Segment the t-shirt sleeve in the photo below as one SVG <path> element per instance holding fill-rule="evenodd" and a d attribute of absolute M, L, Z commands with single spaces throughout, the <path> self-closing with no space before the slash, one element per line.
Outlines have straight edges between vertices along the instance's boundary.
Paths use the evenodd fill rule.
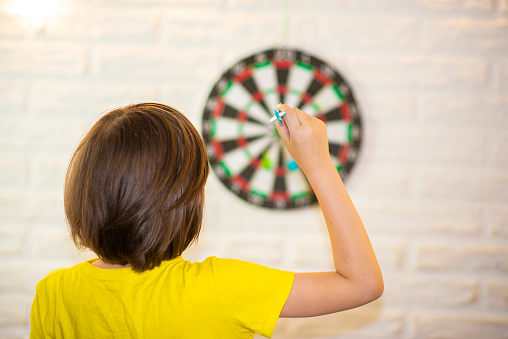
<path fill-rule="evenodd" d="M 220 296 L 222 300 L 227 314 L 234 326 L 246 329 L 270 338 L 273 332 L 281 311 L 290 293 L 294 279 L 294 273 L 292 272 L 275 269 L 260 265 L 238 260 L 214 258 L 214 276 Z"/>

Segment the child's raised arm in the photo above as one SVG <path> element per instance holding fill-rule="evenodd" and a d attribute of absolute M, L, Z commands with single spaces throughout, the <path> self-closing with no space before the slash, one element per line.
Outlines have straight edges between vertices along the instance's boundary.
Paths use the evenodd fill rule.
<path fill-rule="evenodd" d="M 307 177 L 317 197 L 327 225 L 332 247 L 334 264 L 336 272 L 304 273 L 296 273 L 293 287 L 280 315 L 282 317 L 307 317 L 328 314 L 357 307 L 379 298 L 383 292 L 383 278 L 367 234 L 356 210 L 330 157 L 329 152 L 326 126 L 323 122 L 298 109 L 280 104 L 277 109 L 286 112 L 284 125 L 276 125 L 285 146 Z"/>

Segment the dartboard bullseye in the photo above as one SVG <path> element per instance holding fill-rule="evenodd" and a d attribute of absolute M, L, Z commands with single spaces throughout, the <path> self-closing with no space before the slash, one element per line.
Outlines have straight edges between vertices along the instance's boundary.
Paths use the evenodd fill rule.
<path fill-rule="evenodd" d="M 206 143 L 211 166 L 223 184 L 236 195 L 246 201 L 262 207 L 278 209 L 291 209 L 309 205 L 318 201 L 303 173 L 283 146 L 274 124 L 269 121 L 277 104 L 284 103 L 302 110 L 324 121 L 327 127 L 330 154 L 343 181 L 352 169 L 360 148 L 362 133 L 361 116 L 350 87 L 340 74 L 333 68 L 321 60 L 307 53 L 293 49 L 271 49 L 256 54 L 241 60 L 225 72 L 215 84 L 208 98 L 204 109 L 202 134 Z"/>

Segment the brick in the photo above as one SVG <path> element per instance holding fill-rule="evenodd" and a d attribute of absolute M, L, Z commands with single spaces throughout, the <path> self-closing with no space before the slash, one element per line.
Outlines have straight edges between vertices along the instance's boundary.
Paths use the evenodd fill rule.
<path fill-rule="evenodd" d="M 309 6 L 308 1 L 304 0 L 291 0 L 289 3 L 289 8 L 291 12 L 294 10 L 306 12 L 310 11 L 314 11 L 319 12 L 328 13 L 331 11 L 341 10 L 345 10 L 347 6 L 347 0 L 322 1 L 319 6 Z M 260 2 L 255 0 L 232 0 L 238 2 L 250 2 L 255 3 Z M 273 6 L 274 1 L 264 0 Z"/>
<path fill-rule="evenodd" d="M 61 161 L 66 165 L 72 152 L 77 144 L 80 138 L 91 126 L 91 119 L 85 116 L 74 119 L 71 117 L 66 117 L 59 119 L 56 116 L 52 118 L 49 114 L 45 120 L 41 120 L 36 117 L 29 125 L 29 131 L 32 142 L 31 149 L 35 151 L 45 152 L 49 149 L 53 150 L 55 155 L 61 157 Z"/>
<path fill-rule="evenodd" d="M 491 244 L 483 244 L 462 245 L 454 245 L 450 244 L 444 245 L 437 244 L 431 245 L 422 245 L 417 248 L 416 268 L 423 271 L 471 272 L 478 274 L 481 272 L 486 273 L 502 273 L 506 274 L 508 271 L 508 247 Z"/>
<path fill-rule="evenodd" d="M 298 268 L 299 270 L 312 271 L 327 271 L 334 270 L 333 256 L 329 238 L 325 232 L 320 235 L 309 235 L 292 239 L 289 242 L 289 248 L 288 248 L 290 267 Z"/>
<path fill-rule="evenodd" d="M 504 89 L 508 87 L 508 60 L 504 59 L 506 60 L 500 60 L 498 63 L 497 69 L 499 74 L 497 75 L 498 77 L 498 82 L 500 87 Z"/>
<path fill-rule="evenodd" d="M 415 185 L 417 194 L 422 198 L 429 199 L 433 199 L 441 201 L 446 200 L 447 202 L 482 202 L 491 201 L 499 198 L 494 195 L 493 190 L 495 189 L 494 180 L 486 171 L 474 170 L 465 170 L 458 168 L 450 169 L 427 168 L 418 172 Z"/>
<path fill-rule="evenodd" d="M 0 166 L 1 170 L 0 175 L 0 185 L 4 186 L 25 185 L 28 181 L 28 161 L 25 156 L 8 155 L 0 158 Z"/>
<path fill-rule="evenodd" d="M 508 211 L 504 205 L 499 207 L 492 207 L 487 210 L 488 220 L 489 220 L 488 225 L 488 232 L 491 237 L 496 238 L 504 237 L 508 237 Z"/>
<path fill-rule="evenodd" d="M 459 165 L 468 165 L 472 163 L 483 163 L 487 158 L 486 152 L 487 148 L 487 135 L 482 129 L 469 127 L 465 128 L 459 128 L 447 126 L 432 125 L 420 126 L 413 124 L 410 125 L 395 124 L 389 125 L 378 126 L 377 130 L 380 136 L 375 142 L 376 148 L 372 150 L 372 158 L 380 160 L 394 160 L 403 161 L 407 164 L 414 163 L 433 164 L 438 163 L 442 165 L 448 164 Z"/>
<path fill-rule="evenodd" d="M 102 2 L 106 4 L 119 5 L 140 5 L 144 6 L 149 5 L 172 5 L 177 4 L 181 6 L 182 2 L 178 0 L 103 0 Z M 222 4 L 225 0 L 187 0 L 184 5 L 217 5 Z"/>
<path fill-rule="evenodd" d="M 375 236 L 371 236 L 371 241 L 379 264 L 382 270 L 393 271 L 402 269 L 405 265 L 405 261 L 406 251 L 405 246 L 397 241 L 388 241 L 376 238 Z"/>
<path fill-rule="evenodd" d="M 407 235 L 431 235 L 464 236 L 475 237 L 481 234 L 484 221 L 484 210 L 480 207 L 467 204 L 459 204 L 447 203 L 446 205 L 435 203 L 422 203 L 400 202 L 393 203 L 385 202 L 360 202 L 355 205 L 369 234 L 382 235 L 388 234 Z"/>
<path fill-rule="evenodd" d="M 504 171 L 494 171 L 491 173 L 489 173 L 489 183 L 488 181 L 489 187 L 492 192 L 493 196 L 493 201 L 499 203 L 508 203 L 508 174 L 505 169 Z"/>
<path fill-rule="evenodd" d="M 0 221 L 13 220 L 20 220 L 16 218 L 21 218 L 26 217 L 27 213 L 26 197 L 18 192 L 14 194 L 6 191 L 5 189 L 0 192 Z"/>
<path fill-rule="evenodd" d="M 503 129 L 499 130 L 493 130 L 489 135 L 489 139 L 490 147 L 489 151 L 490 159 L 490 163 L 498 167 L 504 168 L 508 168 L 508 133 Z"/>
<path fill-rule="evenodd" d="M 50 192 L 48 191 L 42 191 L 38 194 L 32 194 L 29 199 L 26 199 L 24 210 L 24 220 L 32 222 L 36 221 L 47 222 L 54 224 L 63 224 L 65 216 L 64 212 L 63 193 L 63 187 L 61 188 Z"/>
<path fill-rule="evenodd" d="M 55 75 L 72 76 L 81 75 L 85 73 L 87 65 L 87 48 L 82 45 L 74 43 L 73 44 L 49 43 L 50 42 L 30 44 L 22 42 L 0 41 L 0 57 L 3 61 L 0 65 L 0 73 L 11 74 Z"/>
<path fill-rule="evenodd" d="M 15 259 L 17 260 L 4 261 L 0 262 L 0 272 L 4 278 L 0 280 L 0 294 L 20 294 L 35 295 L 35 287 L 38 281 L 52 271 L 58 268 L 64 267 L 63 261 L 47 262 L 39 260 Z"/>
<path fill-rule="evenodd" d="M 429 12 L 440 12 L 440 13 L 455 12 L 488 13 L 492 12 L 494 8 L 494 0 L 424 0 L 415 2 L 400 0 L 354 0 L 349 2 L 352 9 L 389 11 L 393 13 L 393 11 L 416 13 L 420 14 L 426 10 Z"/>
<path fill-rule="evenodd" d="M 199 44 L 203 46 L 208 46 L 224 42 L 226 34 L 223 30 L 224 12 L 219 10 L 213 11 L 209 9 L 205 10 L 189 9 L 184 8 L 167 11 L 162 22 L 163 32 L 163 39 L 172 45 L 192 45 Z"/>
<path fill-rule="evenodd" d="M 74 118 L 78 118 L 84 115 L 89 117 L 87 123 L 89 123 L 101 113 L 111 109 L 133 103 L 148 101 L 158 101 L 160 98 L 157 86 L 147 83 L 112 82 L 106 81 L 95 82 L 57 81 L 39 81 L 34 84 L 33 91 L 33 103 L 39 110 L 45 112 L 45 115 L 60 115 Z"/>
<path fill-rule="evenodd" d="M 54 39 L 96 39 L 99 35 L 99 22 L 97 18 L 98 13 L 103 13 L 99 8 L 93 8 L 87 4 L 78 5 L 75 3 L 71 6 L 74 8 L 67 10 L 66 14 L 56 15 L 52 16 L 51 20 L 46 21 L 38 34 L 38 36 Z M 109 17 L 113 20 L 114 16 Z"/>
<path fill-rule="evenodd" d="M 430 277 L 422 275 L 396 275 L 384 274 L 384 280 L 386 281 L 385 288 L 382 298 L 383 306 L 393 308 L 398 306 L 404 308 L 408 305 L 416 309 L 422 309 L 457 308 L 478 307 L 479 281 L 468 279 L 458 279 L 451 277 Z"/>
<path fill-rule="evenodd" d="M 471 11 L 492 12 L 494 9 L 494 0 L 422 0 L 423 4 L 432 10 L 437 11 L 452 11 L 460 9 L 470 10 Z"/>
<path fill-rule="evenodd" d="M 487 85 L 488 64 L 484 59 L 478 58 L 446 57 L 432 57 L 424 64 L 419 73 L 418 84 L 423 87 L 440 88 L 448 88 L 452 86 L 460 88 L 481 88 Z"/>
<path fill-rule="evenodd" d="M 202 86 L 194 85 L 185 85 L 168 83 L 161 86 L 160 95 L 162 101 L 177 109 L 189 118 L 196 128 L 200 127 L 203 111 L 202 100 L 197 100 L 197 98 L 205 98 L 208 94 L 203 92 Z"/>
<path fill-rule="evenodd" d="M 4 258 L 18 256 L 22 253 L 26 244 L 26 236 L 27 228 L 23 225 L 19 225 L 19 223 L 11 222 L 13 223 L 4 223 L 0 224 L 0 255 Z"/>
<path fill-rule="evenodd" d="M 28 310 L 30 309 L 33 298 L 30 296 L 17 294 L 9 295 L 4 294 L 0 294 L 0 326 L 17 325 L 29 325 L 29 314 Z"/>
<path fill-rule="evenodd" d="M 326 13 L 318 13 L 305 11 L 301 14 L 292 17 L 291 34 L 299 37 L 299 42 L 307 45 L 314 46 L 327 45 L 327 50 L 337 50 L 342 52 L 352 50 L 366 49 L 369 50 L 403 50 L 407 53 L 408 50 L 413 50 L 418 46 L 419 38 L 418 32 L 419 28 L 418 22 L 412 18 L 369 16 L 339 15 L 333 11 Z M 313 22 L 313 25 L 308 25 L 309 22 Z M 376 35 L 371 33 L 376 31 Z M 330 41 L 335 41 L 331 45 Z"/>
<path fill-rule="evenodd" d="M 467 18 L 456 18 L 458 19 L 436 20 L 428 22 L 426 26 L 423 45 L 426 50 L 444 52 L 466 52 L 470 55 L 474 54 L 485 55 L 485 53 L 504 54 L 508 53 L 508 41 L 504 37 L 508 35 L 508 20 L 500 18 L 493 20 L 478 20 Z"/>
<path fill-rule="evenodd" d="M 414 56 L 395 56 L 379 55 L 375 56 L 359 55 L 353 55 L 346 58 L 347 66 L 350 70 L 351 76 L 355 78 L 357 82 L 373 84 L 380 84 L 392 86 L 410 86 L 438 88 L 448 88 L 451 86 L 458 88 L 482 88 L 486 86 L 487 82 L 488 63 L 484 60 L 479 58 L 445 57 L 425 57 L 416 55 Z"/>
<path fill-rule="evenodd" d="M 279 330 L 279 324 L 275 330 L 273 338 L 336 338 L 340 336 L 348 336 L 354 333 L 355 337 L 364 338 L 398 338 L 402 335 L 403 321 L 403 314 L 398 311 L 367 308 L 361 308 L 318 317 L 287 319 L 279 319 L 278 323 L 282 325 Z"/>
<path fill-rule="evenodd" d="M 69 157 L 65 156 L 49 155 L 39 155 L 33 158 L 33 182 L 40 187 L 49 187 L 60 190 L 63 188 L 63 185 Z"/>
<path fill-rule="evenodd" d="M 490 127 L 494 125 L 508 125 L 508 118 L 506 114 L 506 110 L 508 106 L 508 96 L 502 95 L 473 93 L 464 96 L 465 92 L 459 94 L 446 93 L 446 95 L 436 93 L 432 95 L 423 95 L 419 103 L 419 115 L 424 122 L 441 122 L 445 124 L 462 125 L 486 126 Z"/>
<path fill-rule="evenodd" d="M 400 123 L 414 123 L 417 116 L 417 102 L 414 94 L 408 91 L 387 91 L 383 89 L 375 88 L 370 88 L 362 92 L 358 93 L 358 99 L 362 110 L 366 115 L 365 120 L 366 118 L 370 122 L 378 124 L 387 124 L 395 122 Z"/>
<path fill-rule="evenodd" d="M 98 28 L 98 35 L 102 40 L 111 41 L 127 41 L 131 44 L 136 42 L 149 43 L 155 43 L 160 33 L 160 27 L 161 15 L 160 10 L 142 10 L 138 9 L 120 10 L 117 8 L 110 10 L 103 10 L 95 14 L 95 18 Z"/>
<path fill-rule="evenodd" d="M 0 38 L 22 38 L 25 33 L 25 29 L 21 21 L 17 18 L 9 13 L 0 11 Z"/>
<path fill-rule="evenodd" d="M 252 44 L 263 45 L 268 45 L 279 44 L 283 36 L 283 21 L 280 14 L 271 12 L 259 13 L 251 12 L 247 13 L 243 11 L 226 11 L 222 19 L 223 30 L 221 35 L 223 45 L 235 47 L 244 46 L 252 49 Z"/>
<path fill-rule="evenodd" d="M 116 79 L 136 79 L 136 81 L 163 80 L 170 78 L 174 81 L 199 81 L 209 76 L 210 69 L 218 69 L 219 55 L 215 50 L 182 50 L 178 53 L 173 53 L 170 49 L 149 47 L 139 48 L 130 47 L 126 48 L 104 47 L 99 52 L 98 71 L 101 76 L 106 77 L 111 77 Z"/>
<path fill-rule="evenodd" d="M 1 115 L 6 115 L 14 111 L 18 111 L 26 109 L 27 103 L 27 86 L 25 82 L 21 81 L 0 81 L 0 102 L 2 102 L 2 109 L 0 112 Z"/>
<path fill-rule="evenodd" d="M 2 334 L 3 338 L 8 339 L 22 339 L 29 338 L 30 334 L 30 328 L 28 325 L 22 326 L 17 325 L 19 326 L 8 326 L 2 327 Z"/>
<path fill-rule="evenodd" d="M 431 338 L 452 339 L 458 338 L 469 339 L 475 339 L 479 338 L 486 339 L 497 339 L 506 337 L 508 333 L 508 316 L 491 316 L 486 314 L 478 313 L 470 315 L 462 315 L 455 312 L 451 313 L 439 312 L 435 312 L 432 314 L 418 314 L 413 317 L 414 335 L 415 339 Z"/>
<path fill-rule="evenodd" d="M 499 0 L 499 11 L 502 13 L 508 13 L 508 0 Z"/>
<path fill-rule="evenodd" d="M 378 162 L 368 166 L 359 166 L 353 169 L 352 174 L 355 178 L 361 178 L 361 180 L 351 179 L 352 183 L 347 178 L 345 183 L 352 197 L 369 197 L 369 199 L 384 198 L 382 199 L 395 198 L 405 198 L 409 196 L 412 190 L 412 175 L 409 169 L 394 165 L 389 163 L 381 164 Z"/>
<path fill-rule="evenodd" d="M 489 310 L 505 311 L 508 309 L 508 283 L 505 281 L 491 281 L 486 284 L 486 290 L 487 294 L 486 296 L 487 302 L 487 306 Z"/>
<path fill-rule="evenodd" d="M 279 237 L 262 235 L 245 235 L 235 234 L 237 235 L 232 235 L 223 241 L 220 255 L 227 258 L 233 258 L 256 263 L 272 267 L 280 267 L 280 264 L 283 257 L 282 248 L 282 241 Z"/>
<path fill-rule="evenodd" d="M 32 141 L 27 137 L 26 128 L 31 121 L 23 116 L 12 117 L 10 113 L 9 116 L 5 116 L 5 119 L 2 115 L 0 126 L 0 149 L 7 153 L 18 153 L 21 151 L 28 150 Z"/>
<path fill-rule="evenodd" d="M 350 15 L 337 19 L 337 15 L 331 16 L 330 24 L 331 33 L 343 32 L 344 46 L 350 49 L 361 48 L 365 48 L 369 50 L 378 49 L 393 51 L 394 50 L 404 50 L 405 53 L 417 47 L 419 42 L 419 22 L 412 18 L 368 16 L 363 15 L 356 17 Z"/>
<path fill-rule="evenodd" d="M 74 262 L 80 262 L 97 257 L 93 252 L 87 250 L 82 252 L 78 250 L 70 238 L 70 235 L 64 223 L 60 223 L 60 227 L 55 227 L 55 224 L 47 225 L 41 224 L 34 227 L 32 231 L 31 248 L 31 253 L 41 260 L 57 260 L 61 258 L 65 258 Z"/>

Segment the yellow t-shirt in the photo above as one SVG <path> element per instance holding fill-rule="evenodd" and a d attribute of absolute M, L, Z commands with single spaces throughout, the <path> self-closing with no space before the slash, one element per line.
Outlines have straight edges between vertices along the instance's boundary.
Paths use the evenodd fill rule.
<path fill-rule="evenodd" d="M 173 260 L 165 261 L 157 268 L 138 274 L 130 268 L 104 269 L 92 265 L 93 259 L 68 268 L 59 269 L 50 273 L 38 283 L 31 311 L 31 338 L 155 338 L 200 339 L 253 338 L 255 332 L 270 338 L 294 282 L 294 273 L 275 269 L 243 261 L 211 257 L 202 262 L 192 263 L 179 257 Z"/>

